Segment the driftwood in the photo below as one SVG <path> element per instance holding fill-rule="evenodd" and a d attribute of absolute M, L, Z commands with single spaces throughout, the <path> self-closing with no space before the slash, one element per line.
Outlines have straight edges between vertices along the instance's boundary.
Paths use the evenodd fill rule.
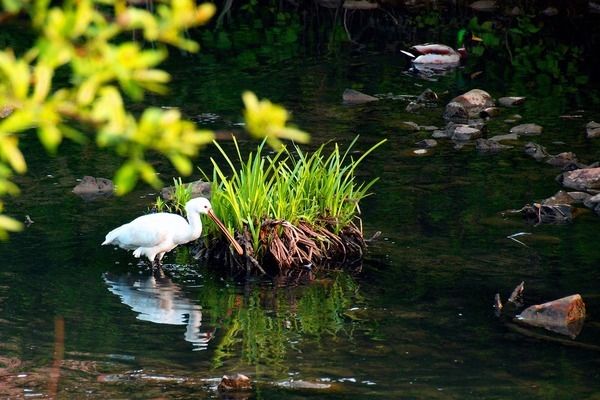
<path fill-rule="evenodd" d="M 520 209 L 516 210 L 508 210 L 507 213 L 519 213 L 523 215 L 527 221 L 536 225 L 543 224 L 558 224 L 571 222 L 573 218 L 572 207 L 570 204 L 547 204 L 533 203 L 530 205 L 526 205 Z"/>

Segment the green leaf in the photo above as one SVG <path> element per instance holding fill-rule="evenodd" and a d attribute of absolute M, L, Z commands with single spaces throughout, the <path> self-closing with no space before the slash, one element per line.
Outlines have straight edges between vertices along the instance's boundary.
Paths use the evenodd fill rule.
<path fill-rule="evenodd" d="M 128 161 L 121 166 L 115 175 L 115 181 L 116 189 L 115 191 L 117 195 L 122 195 L 131 191 L 135 186 L 138 180 L 139 174 L 136 161 Z"/>

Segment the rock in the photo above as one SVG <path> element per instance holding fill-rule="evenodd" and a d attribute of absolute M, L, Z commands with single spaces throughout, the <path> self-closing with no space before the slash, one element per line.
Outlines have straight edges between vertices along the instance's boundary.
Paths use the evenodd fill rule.
<path fill-rule="evenodd" d="M 514 114 L 510 116 L 509 117 L 509 118 L 503 121 L 506 123 L 509 124 L 513 124 L 522 119 L 522 116 L 518 114 Z"/>
<path fill-rule="evenodd" d="M 457 141 L 466 141 L 474 139 L 481 137 L 481 132 L 479 129 L 475 128 L 465 125 L 458 125 L 454 127 L 451 138 Z"/>
<path fill-rule="evenodd" d="M 549 156 L 549 155 L 544 147 L 538 144 L 532 142 L 528 142 L 525 146 L 524 150 L 526 154 L 537 160 L 535 161 L 540 161 L 544 159 Z"/>
<path fill-rule="evenodd" d="M 428 132 L 432 132 L 440 129 L 436 126 L 420 126 L 420 130 L 423 130 Z"/>
<path fill-rule="evenodd" d="M 418 149 L 413 151 L 413 153 L 416 155 L 423 155 L 427 154 L 427 150 L 425 149 Z"/>
<path fill-rule="evenodd" d="M 476 11 L 483 12 L 492 12 L 496 10 L 497 8 L 497 4 L 495 0 L 479 0 L 470 4 L 469 7 Z"/>
<path fill-rule="evenodd" d="M 515 141 L 518 140 L 518 135 L 513 133 L 512 134 L 496 135 L 488 139 L 490 140 L 500 142 L 500 141 L 511 140 Z"/>
<path fill-rule="evenodd" d="M 375 9 L 379 7 L 379 4 L 365 0 L 345 0 L 343 4 L 343 8 L 347 9 L 358 10 L 370 10 Z"/>
<path fill-rule="evenodd" d="M 494 106 L 494 102 L 490 94 L 480 89 L 474 89 L 454 98 L 450 102 L 446 107 L 444 114 L 445 119 L 457 122 L 463 122 L 475 117 L 479 116 L 480 112 L 485 109 Z"/>
<path fill-rule="evenodd" d="M 478 114 L 482 118 L 487 119 L 495 117 L 499 115 L 501 111 L 501 109 L 497 107 L 489 107 L 484 109 Z"/>
<path fill-rule="evenodd" d="M 579 202 L 575 199 L 568 193 L 562 190 L 559 190 L 556 194 L 542 201 L 542 204 L 545 205 L 574 204 Z"/>
<path fill-rule="evenodd" d="M 360 104 L 380 100 L 377 98 L 352 89 L 345 89 L 342 96 L 343 102 L 349 104 Z"/>
<path fill-rule="evenodd" d="M 74 187 L 73 192 L 75 194 L 86 200 L 93 200 L 112 196 L 114 192 L 114 185 L 111 180 L 104 178 L 97 178 L 90 176 L 84 176 L 79 184 Z"/>
<path fill-rule="evenodd" d="M 567 192 L 571 198 L 573 198 L 576 203 L 582 203 L 585 205 L 586 200 L 587 200 L 593 196 L 589 194 L 589 193 L 577 191 L 573 191 L 575 192 Z"/>
<path fill-rule="evenodd" d="M 529 307 L 521 312 L 516 318 L 519 322 L 534 326 L 539 327 L 575 338 L 581 331 L 586 314 L 586 310 L 584 302 L 579 294 L 576 294 L 553 301 Z"/>
<path fill-rule="evenodd" d="M 416 102 L 429 105 L 436 105 L 437 102 L 439 98 L 438 97 L 437 93 L 436 93 L 432 90 L 428 88 L 427 88 L 417 97 Z"/>
<path fill-rule="evenodd" d="M 203 197 L 210 198 L 211 192 L 211 182 L 205 182 L 201 180 L 198 180 L 193 182 L 188 183 L 185 185 L 191 185 L 192 198 L 199 197 Z M 161 197 L 165 200 L 172 200 L 175 192 L 175 186 L 170 186 L 162 189 L 161 192 Z"/>
<path fill-rule="evenodd" d="M 448 138 L 452 136 L 445 130 L 434 130 L 432 134 L 432 138 L 437 139 Z"/>
<path fill-rule="evenodd" d="M 498 103 L 502 106 L 507 107 L 511 107 L 523 104 L 526 99 L 526 97 L 516 97 L 512 96 L 510 97 L 502 97 L 498 99 Z"/>
<path fill-rule="evenodd" d="M 405 111 L 408 112 L 412 113 L 422 108 L 426 106 L 425 105 L 420 103 L 414 102 L 416 101 L 412 101 L 406 106 Z"/>
<path fill-rule="evenodd" d="M 551 165 L 560 167 L 564 167 L 571 164 L 577 163 L 577 158 L 574 152 L 563 152 L 551 157 L 545 162 Z"/>
<path fill-rule="evenodd" d="M 485 139 L 481 139 L 481 138 L 476 140 L 476 149 L 481 152 L 497 152 L 506 149 L 512 148 L 512 146 L 503 145 L 499 143 L 496 141 Z"/>
<path fill-rule="evenodd" d="M 431 148 L 437 146 L 437 141 L 433 139 L 425 139 L 415 143 L 416 146 L 423 148 Z"/>
<path fill-rule="evenodd" d="M 586 126 L 586 134 L 587 138 L 595 138 L 600 137 L 600 123 L 594 122 L 596 121 L 590 121 Z"/>
<path fill-rule="evenodd" d="M 558 15 L 559 14 L 559 10 L 555 7 L 550 6 L 550 7 L 545 8 L 541 13 L 542 14 L 549 17 Z"/>
<path fill-rule="evenodd" d="M 597 213 L 600 213 L 600 194 L 597 194 L 593 196 L 586 193 L 589 196 L 583 200 L 583 204 L 587 207 L 593 210 Z M 581 192 L 576 192 L 579 193 L 583 193 Z"/>
<path fill-rule="evenodd" d="M 427 106 L 428 107 L 437 106 L 438 96 L 432 89 L 427 88 L 413 101 L 408 104 L 406 108 L 406 112 L 415 112 L 420 109 Z"/>
<path fill-rule="evenodd" d="M 419 131 L 420 129 L 419 125 L 414 122 L 410 121 L 402 121 L 400 124 L 400 128 L 404 130 L 411 131 Z"/>
<path fill-rule="evenodd" d="M 530 124 L 524 124 L 518 125 L 510 129 L 510 133 L 515 133 L 521 136 L 536 135 L 541 134 L 543 129 L 540 125 L 534 124 L 528 123 Z"/>
<path fill-rule="evenodd" d="M 559 178 L 563 186 L 569 188 L 583 191 L 587 191 L 594 190 L 592 191 L 600 190 L 600 166 L 595 168 L 580 169 L 572 171 L 564 172 Z"/>
<path fill-rule="evenodd" d="M 218 391 L 240 391 L 249 390 L 252 388 L 252 384 L 250 378 L 242 374 L 238 373 L 230 376 L 224 375 L 221 380 L 218 386 Z"/>

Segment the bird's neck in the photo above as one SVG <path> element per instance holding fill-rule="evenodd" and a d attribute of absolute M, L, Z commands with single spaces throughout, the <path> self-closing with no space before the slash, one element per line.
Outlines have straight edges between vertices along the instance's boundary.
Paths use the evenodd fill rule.
<path fill-rule="evenodd" d="M 188 211 L 187 216 L 187 218 L 189 223 L 190 231 L 190 240 L 194 240 L 201 236 L 202 229 L 202 224 L 200 216 L 200 214 L 195 212 L 189 213 Z"/>

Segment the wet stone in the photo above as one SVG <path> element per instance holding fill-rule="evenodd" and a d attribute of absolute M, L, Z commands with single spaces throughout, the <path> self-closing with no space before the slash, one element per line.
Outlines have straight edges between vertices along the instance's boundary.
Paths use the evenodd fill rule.
<path fill-rule="evenodd" d="M 114 186 L 112 181 L 108 179 L 99 177 L 97 178 L 90 176 L 84 176 L 79 184 L 74 187 L 73 192 L 75 194 L 86 200 L 95 200 L 101 198 L 113 196 L 112 195 L 114 191 Z"/>
<path fill-rule="evenodd" d="M 578 201 L 565 191 L 561 190 L 560 189 L 557 193 L 550 197 L 542 201 L 542 204 L 547 205 L 572 204 L 578 203 Z"/>
<path fill-rule="evenodd" d="M 596 121 L 590 121 L 586 126 L 586 134 L 587 138 L 595 138 L 600 137 L 600 123 L 594 122 Z"/>
<path fill-rule="evenodd" d="M 525 101 L 526 97 L 522 97 L 511 96 L 507 97 L 502 97 L 498 99 L 498 103 L 502 106 L 507 107 L 511 107 L 523 104 L 524 100 Z"/>
<path fill-rule="evenodd" d="M 538 144 L 532 142 L 528 142 L 524 147 L 524 152 L 538 161 L 540 161 L 544 159 L 549 156 L 549 155 L 544 147 Z"/>
<path fill-rule="evenodd" d="M 482 110 L 494 106 L 494 102 L 490 94 L 480 89 L 474 89 L 452 99 L 446 107 L 444 114 L 445 119 L 457 122 L 464 122 L 469 120 L 469 119 L 478 117 Z"/>
<path fill-rule="evenodd" d="M 516 133 L 516 134 L 525 136 L 530 135 L 537 135 L 541 134 L 543 129 L 540 125 L 530 123 L 528 124 L 524 124 L 518 125 L 512 128 L 511 127 L 510 133 Z"/>
<path fill-rule="evenodd" d="M 551 157 L 545 162 L 551 165 L 560 167 L 564 167 L 570 164 L 576 163 L 578 162 L 575 153 L 571 152 L 563 152 Z"/>
<path fill-rule="evenodd" d="M 476 140 L 476 149 L 481 152 L 498 152 L 505 149 L 509 149 L 513 147 L 512 146 L 504 145 L 501 144 L 496 141 L 485 139 L 481 139 L 481 138 Z"/>
<path fill-rule="evenodd" d="M 490 140 L 499 142 L 507 140 L 511 140 L 515 141 L 518 140 L 518 135 L 513 133 L 513 134 L 496 135 L 488 139 Z"/>
<path fill-rule="evenodd" d="M 416 146 L 423 148 L 431 148 L 437 146 L 437 141 L 433 139 L 425 139 L 415 143 Z"/>
<path fill-rule="evenodd" d="M 583 201 L 583 204 L 587 207 L 591 209 L 596 213 L 600 215 L 600 194 L 596 194 L 598 195 L 591 196 L 591 195 Z"/>
<path fill-rule="evenodd" d="M 440 129 L 436 126 L 420 126 L 420 130 L 423 130 L 428 132 L 432 132 Z"/>
<path fill-rule="evenodd" d="M 565 187 L 578 190 L 588 191 L 593 190 L 595 191 L 600 189 L 600 167 L 593 168 L 581 169 L 566 172 L 561 175 L 562 185 Z"/>
<path fill-rule="evenodd" d="M 454 128 L 451 138 L 458 141 L 466 141 L 478 138 L 481 136 L 481 130 L 465 125 L 459 125 Z"/>
<path fill-rule="evenodd" d="M 445 130 L 434 130 L 432 134 L 432 138 L 437 139 L 447 138 L 451 137 L 451 134 L 447 133 L 449 132 Z"/>
<path fill-rule="evenodd" d="M 380 100 L 376 97 L 357 91 L 353 89 L 345 89 L 342 95 L 343 102 L 349 104 L 359 104 L 376 101 Z"/>
<path fill-rule="evenodd" d="M 414 122 L 410 121 L 402 121 L 400 127 L 401 129 L 409 131 L 419 131 L 420 129 L 419 125 Z"/>
<path fill-rule="evenodd" d="M 211 192 L 211 182 L 205 182 L 201 180 L 197 180 L 184 185 L 190 185 L 191 193 L 191 198 L 200 197 L 210 198 Z M 166 200 L 172 200 L 175 192 L 175 187 L 173 186 L 162 188 L 161 193 L 161 197 Z"/>

